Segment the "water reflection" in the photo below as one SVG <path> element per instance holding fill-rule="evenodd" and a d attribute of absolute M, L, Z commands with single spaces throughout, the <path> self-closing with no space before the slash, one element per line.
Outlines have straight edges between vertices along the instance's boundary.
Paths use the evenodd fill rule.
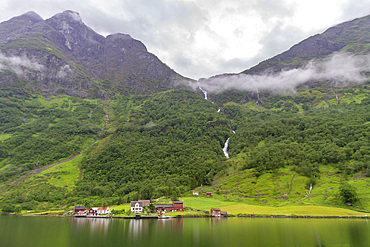
<path fill-rule="evenodd" d="M 109 246 L 151 246 L 155 247 L 170 246 L 182 247 L 193 246 L 215 247 L 220 246 L 224 247 L 243 246 L 359 246 L 370 247 L 370 225 L 367 220 L 315 219 L 276 219 L 226 218 L 201 218 L 158 220 L 142 220 L 83 218 L 28 217 L 0 217 L 0 246 L 26 247 L 44 247 L 48 246 L 59 247 L 77 246 L 82 247 Z"/>
<path fill-rule="evenodd" d="M 108 230 L 108 227 L 111 221 L 111 219 L 103 218 L 73 218 L 73 225 L 79 230 L 81 230 L 85 228 L 88 228 L 93 234 L 98 233 L 104 233 L 106 234 Z"/>

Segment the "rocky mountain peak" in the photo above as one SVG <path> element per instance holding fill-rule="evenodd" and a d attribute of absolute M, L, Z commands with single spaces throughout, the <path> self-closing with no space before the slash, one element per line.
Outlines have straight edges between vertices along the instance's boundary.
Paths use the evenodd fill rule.
<path fill-rule="evenodd" d="M 30 11 L 26 13 L 15 18 L 22 19 L 28 21 L 35 22 L 39 22 L 44 21 L 44 19 L 36 13 L 34 11 Z"/>
<path fill-rule="evenodd" d="M 73 11 L 69 10 L 67 10 L 60 13 L 59 13 L 53 16 L 51 19 L 57 19 L 59 21 L 68 21 L 82 23 L 82 20 L 78 12 Z"/>
<path fill-rule="evenodd" d="M 128 34 L 116 33 L 117 34 L 108 35 L 106 38 L 106 40 L 107 44 L 111 44 L 114 46 L 116 45 L 123 46 L 124 49 L 133 50 L 143 51 L 147 51 L 147 49 L 143 43 L 135 39 L 134 39 L 129 35 Z"/>
<path fill-rule="evenodd" d="M 79 13 L 69 10 L 59 13 L 55 15 L 49 19 L 46 20 L 47 23 L 64 36 L 64 45 L 70 50 L 74 50 L 82 47 L 87 43 L 97 43 L 101 42 L 104 38 L 100 35 L 95 32 L 90 28 L 83 23 Z"/>
<path fill-rule="evenodd" d="M 20 63 L 8 68 L 14 74 L 0 73 L 0 87 L 19 86 L 19 80 L 26 82 L 26 87 L 30 88 L 33 92 L 48 95 L 66 94 L 81 97 L 104 97 L 111 90 L 127 93 L 147 94 L 170 89 L 175 87 L 180 79 L 186 80 L 159 60 L 156 56 L 148 52 L 144 44 L 127 34 L 117 33 L 105 37 L 97 33 L 85 24 L 77 12 L 68 10 L 57 14 L 48 19 L 44 20 L 33 12 L 29 12 L 19 17 L 0 23 L 0 47 L 10 59 L 16 58 L 21 61 L 26 60 L 27 64 Z M 33 65 L 43 70 L 35 70 Z M 100 83 L 104 81 L 104 88 Z"/>

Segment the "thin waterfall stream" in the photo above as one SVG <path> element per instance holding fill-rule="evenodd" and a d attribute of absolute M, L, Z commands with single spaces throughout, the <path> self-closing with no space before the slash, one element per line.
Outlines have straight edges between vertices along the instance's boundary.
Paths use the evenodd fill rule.
<path fill-rule="evenodd" d="M 224 154 L 226 158 L 229 158 L 228 147 L 230 137 L 226 140 L 223 150 Z"/>
<path fill-rule="evenodd" d="M 227 138 L 229 139 L 227 139 L 223 148 L 223 152 L 226 158 L 229 158 L 228 147 L 230 137 Z M 208 100 L 208 95 L 207 91 L 203 89 L 200 85 L 200 84 L 199 80 L 197 83 L 200 90 L 203 92 L 204 96 L 205 99 Z M 221 108 L 218 108 L 217 112 L 220 112 L 221 110 Z M 236 131 L 232 130 L 234 134 L 236 133 L 234 132 Z M 258 95 L 259 97 L 259 94 Z"/>

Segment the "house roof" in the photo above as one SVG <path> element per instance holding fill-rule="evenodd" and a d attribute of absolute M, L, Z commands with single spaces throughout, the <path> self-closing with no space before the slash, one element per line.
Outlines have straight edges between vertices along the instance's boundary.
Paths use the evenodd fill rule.
<path fill-rule="evenodd" d="M 173 204 L 154 204 L 155 208 L 173 208 Z"/>
<path fill-rule="evenodd" d="M 135 207 L 136 203 L 139 203 L 139 206 L 142 207 L 143 207 L 143 204 L 145 204 L 141 201 L 131 201 L 130 205 L 131 207 Z"/>
<path fill-rule="evenodd" d="M 175 201 L 172 203 L 177 204 L 183 204 L 183 202 L 181 201 Z"/>
<path fill-rule="evenodd" d="M 75 210 L 84 210 L 85 208 L 85 206 L 75 206 Z"/>
<path fill-rule="evenodd" d="M 139 202 L 143 202 L 143 206 L 149 206 L 151 201 L 149 200 L 139 200 Z"/>
<path fill-rule="evenodd" d="M 100 207 L 96 210 L 107 210 L 109 208 L 107 207 Z"/>
<path fill-rule="evenodd" d="M 100 208 L 98 207 L 93 207 L 90 209 L 94 210 L 98 210 Z"/>
<path fill-rule="evenodd" d="M 222 211 L 218 208 L 211 208 L 212 211 Z"/>

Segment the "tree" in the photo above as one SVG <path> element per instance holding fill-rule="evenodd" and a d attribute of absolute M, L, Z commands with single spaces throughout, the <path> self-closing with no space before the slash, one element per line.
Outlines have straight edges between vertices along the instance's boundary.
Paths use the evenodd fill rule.
<path fill-rule="evenodd" d="M 351 204 L 355 203 L 358 199 L 356 189 L 355 187 L 346 182 L 344 182 L 340 185 L 339 190 L 339 194 L 343 202 L 347 204 Z"/>
<path fill-rule="evenodd" d="M 154 204 L 150 203 L 149 208 L 150 212 L 153 212 L 151 213 L 155 212 L 155 208 Z"/>
<path fill-rule="evenodd" d="M 22 206 L 16 205 L 14 209 L 14 212 L 18 214 L 21 213 L 22 208 L 20 207 Z"/>
<path fill-rule="evenodd" d="M 15 206 L 12 204 L 5 204 L 2 209 L 2 211 L 6 213 L 10 213 L 15 211 Z"/>

